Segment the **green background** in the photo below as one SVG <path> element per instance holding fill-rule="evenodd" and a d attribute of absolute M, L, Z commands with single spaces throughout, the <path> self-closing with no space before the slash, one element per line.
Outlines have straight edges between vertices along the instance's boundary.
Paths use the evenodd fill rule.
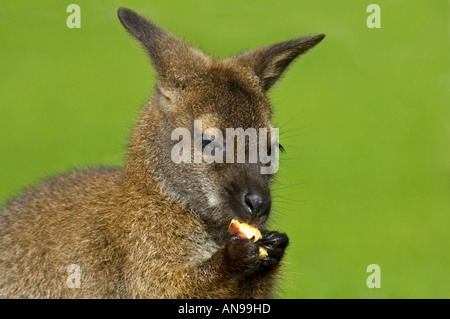
<path fill-rule="evenodd" d="M 325 41 L 296 61 L 269 95 L 274 107 L 276 126 L 280 128 L 281 142 L 288 152 L 282 156 L 278 181 L 274 188 L 274 211 L 269 227 L 288 233 L 292 242 L 287 252 L 285 270 L 278 296 L 282 298 L 450 298 L 450 211 L 449 10 L 447 0 L 415 0 L 377 1 L 381 8 L 381 29 L 369 29 L 366 24 L 368 1 L 311 0 L 307 1 L 208 1 L 102 1 L 80 0 L 75 2 L 81 6 L 81 29 L 68 29 L 66 23 L 68 1 L 11 1 L 0 1 L 0 202 L 4 202 L 23 188 L 45 177 L 76 167 L 123 164 L 129 133 L 142 105 L 152 93 L 155 74 L 145 54 L 124 30 L 117 18 L 116 11 L 119 6 L 129 7 L 147 16 L 160 25 L 214 56 L 223 57 L 249 49 L 305 35 L 327 33 Z M 368 289 L 366 266 L 374 263 L 381 267 L 381 288 Z"/>

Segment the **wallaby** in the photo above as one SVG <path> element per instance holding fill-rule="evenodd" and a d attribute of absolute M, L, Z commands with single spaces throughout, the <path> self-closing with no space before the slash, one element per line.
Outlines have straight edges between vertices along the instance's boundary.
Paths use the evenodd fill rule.
<path fill-rule="evenodd" d="M 254 163 L 175 163 L 170 155 L 177 141 L 170 134 L 177 128 L 187 128 L 194 135 L 193 120 L 202 120 L 204 128 L 271 128 L 271 107 L 265 93 L 271 88 L 289 64 L 298 56 L 317 44 L 324 38 L 324 34 L 287 41 L 222 59 L 215 59 L 196 49 L 129 9 L 119 8 L 118 16 L 125 29 L 141 43 L 157 72 L 157 82 L 153 96 L 145 105 L 132 133 L 125 166 L 117 168 L 100 168 L 75 171 L 48 179 L 11 200 L 0 213 L 0 296 L 4 298 L 272 298 L 281 261 L 288 243 L 286 234 L 263 229 L 271 208 L 270 185 L 274 174 L 261 174 L 260 168 L 266 164 L 258 160 Z M 257 241 L 230 235 L 227 227 L 234 218 L 262 229 L 262 237 Z M 261 259 L 258 253 L 259 247 L 264 247 L 269 255 Z M 73 269 L 77 269 L 78 283 L 70 282 Z M 202 147 L 212 142 L 203 137 Z"/>

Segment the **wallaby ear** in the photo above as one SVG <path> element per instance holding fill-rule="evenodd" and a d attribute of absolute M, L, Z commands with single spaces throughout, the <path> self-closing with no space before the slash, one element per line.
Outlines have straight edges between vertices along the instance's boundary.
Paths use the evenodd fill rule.
<path fill-rule="evenodd" d="M 291 62 L 300 55 L 306 52 L 320 42 L 326 35 L 322 34 L 301 38 L 279 43 L 241 54 L 233 58 L 239 63 L 251 67 L 260 80 L 262 86 L 265 91 L 271 88 Z"/>
<path fill-rule="evenodd" d="M 129 33 L 138 40 L 148 53 L 153 64 L 157 70 L 160 76 L 169 73 L 175 73 L 180 72 L 180 69 L 185 69 L 192 66 L 193 60 L 201 54 L 199 51 L 192 50 L 188 44 L 178 39 L 152 22 L 141 16 L 132 10 L 125 8 L 118 8 L 118 16 L 122 24 Z"/>

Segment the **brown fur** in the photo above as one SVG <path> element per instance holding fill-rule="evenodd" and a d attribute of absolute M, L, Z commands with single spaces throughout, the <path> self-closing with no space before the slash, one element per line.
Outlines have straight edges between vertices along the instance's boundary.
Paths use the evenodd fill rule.
<path fill-rule="evenodd" d="M 124 26 L 146 49 L 158 73 L 158 82 L 152 99 L 145 105 L 131 137 L 126 167 L 120 168 L 102 168 L 76 171 L 50 179 L 20 195 L 0 212 L 0 296 L 10 298 L 24 297 L 29 298 L 265 298 L 271 296 L 280 261 L 287 243 L 285 234 L 263 231 L 266 241 L 256 243 L 227 235 L 227 227 L 232 217 L 250 221 L 248 213 L 238 203 L 244 189 L 258 189 L 261 193 L 269 194 L 271 176 L 260 175 L 259 170 L 262 164 L 174 164 L 170 158 L 170 151 L 175 142 L 169 136 L 176 127 L 192 128 L 194 119 L 204 118 L 208 125 L 223 129 L 227 128 L 270 127 L 271 107 L 265 94 L 292 60 L 319 42 L 323 35 L 285 42 L 222 60 L 215 60 L 196 50 L 130 10 L 119 8 L 119 17 Z M 66 266 L 77 263 L 81 270 L 81 288 L 69 288 L 66 284 L 68 275 Z M 258 260 L 257 245 L 267 245 L 270 256 L 265 260 Z M 255 226 L 262 227 L 267 219 L 266 215 L 251 219 Z"/>

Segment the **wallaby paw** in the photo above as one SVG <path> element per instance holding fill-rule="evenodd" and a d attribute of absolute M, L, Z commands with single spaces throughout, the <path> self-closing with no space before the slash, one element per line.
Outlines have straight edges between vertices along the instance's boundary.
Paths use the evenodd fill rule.
<path fill-rule="evenodd" d="M 286 234 L 273 231 L 262 231 L 262 237 L 255 243 L 263 247 L 267 250 L 268 255 L 261 259 L 261 268 L 270 269 L 278 265 L 281 259 L 284 255 L 285 250 L 289 243 L 289 239 Z"/>
<path fill-rule="evenodd" d="M 241 273 L 245 275 L 250 274 L 254 272 L 258 269 L 260 265 L 259 250 L 259 245 L 250 239 L 246 239 L 240 238 L 236 236 L 232 236 L 228 238 L 226 243 L 225 248 L 228 259 L 228 264 L 231 270 L 235 273 Z"/>

